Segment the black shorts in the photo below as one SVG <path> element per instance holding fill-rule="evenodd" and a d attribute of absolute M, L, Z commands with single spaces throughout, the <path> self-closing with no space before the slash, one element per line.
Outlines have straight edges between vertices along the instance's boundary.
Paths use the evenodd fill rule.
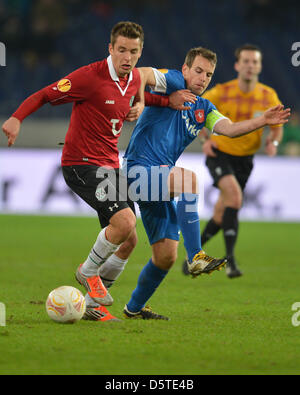
<path fill-rule="evenodd" d="M 212 177 L 214 182 L 213 186 L 218 187 L 219 180 L 226 175 L 234 175 L 243 191 L 245 187 L 253 168 L 253 155 L 247 156 L 234 156 L 223 152 L 216 149 L 213 149 L 217 156 L 215 157 L 207 157 L 206 164 Z"/>
<path fill-rule="evenodd" d="M 102 228 L 106 227 L 109 223 L 110 219 L 116 212 L 129 207 L 135 213 L 134 203 L 128 199 L 127 191 L 128 191 L 126 178 L 120 169 L 108 169 L 101 167 L 90 165 L 75 165 L 71 166 L 63 166 L 62 170 L 64 178 L 67 184 L 71 189 L 73 191 L 90 206 L 97 211 L 100 223 Z"/>

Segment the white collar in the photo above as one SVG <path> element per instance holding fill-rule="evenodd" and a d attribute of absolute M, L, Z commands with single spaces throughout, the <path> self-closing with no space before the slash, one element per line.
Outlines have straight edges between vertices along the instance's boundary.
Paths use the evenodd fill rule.
<path fill-rule="evenodd" d="M 130 72 L 127 84 L 124 90 L 122 89 L 118 83 L 119 82 L 119 78 L 114 68 L 111 56 L 110 54 L 107 58 L 107 62 L 110 75 L 113 81 L 115 81 L 122 95 L 124 96 L 126 92 L 130 82 L 131 82 L 133 78 L 133 74 L 132 71 Z"/>

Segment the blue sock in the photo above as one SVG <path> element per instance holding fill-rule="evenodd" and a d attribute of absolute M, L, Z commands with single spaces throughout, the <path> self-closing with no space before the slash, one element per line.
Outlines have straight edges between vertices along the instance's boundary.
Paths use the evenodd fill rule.
<path fill-rule="evenodd" d="M 127 307 L 130 312 L 137 312 L 141 310 L 145 305 L 148 300 L 153 294 L 164 278 L 168 272 L 157 267 L 153 263 L 151 258 L 148 263 L 144 267 L 141 272 L 138 279 L 137 287 L 133 292 L 130 300 Z"/>
<path fill-rule="evenodd" d="M 185 193 L 181 195 L 177 203 L 177 218 L 178 222 L 184 241 L 185 249 L 186 249 L 189 261 L 192 261 L 193 257 L 202 249 L 201 246 L 200 222 L 198 211 L 198 195 Z"/>

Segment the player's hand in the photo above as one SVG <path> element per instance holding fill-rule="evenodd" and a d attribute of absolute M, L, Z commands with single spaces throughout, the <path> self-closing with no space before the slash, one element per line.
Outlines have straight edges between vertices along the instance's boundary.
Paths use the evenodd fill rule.
<path fill-rule="evenodd" d="M 188 102 L 195 103 L 197 99 L 196 95 L 195 95 L 189 90 L 185 89 L 183 90 L 179 90 L 172 93 L 169 97 L 169 107 L 175 110 L 188 110 L 192 107 L 188 106 L 187 106 L 183 103 Z"/>
<path fill-rule="evenodd" d="M 144 103 L 140 102 L 136 102 L 131 108 L 125 120 L 131 122 L 137 120 L 142 113 L 144 109 Z"/>
<path fill-rule="evenodd" d="M 6 120 L 2 126 L 2 129 L 4 133 L 7 137 L 8 139 L 8 145 L 9 147 L 13 145 L 14 144 L 16 139 L 18 136 L 20 129 L 21 123 L 18 119 L 14 117 L 10 117 L 7 121 Z"/>
<path fill-rule="evenodd" d="M 291 112 L 290 108 L 284 109 L 284 105 L 278 105 L 276 106 L 271 108 L 264 112 L 263 116 L 266 125 L 270 125 L 283 124 L 287 123 L 291 114 Z"/>
<path fill-rule="evenodd" d="M 207 139 L 204 143 L 202 147 L 202 150 L 205 155 L 211 157 L 215 157 L 217 156 L 213 149 L 216 148 L 218 148 L 217 142 L 213 140 L 209 139 Z"/>

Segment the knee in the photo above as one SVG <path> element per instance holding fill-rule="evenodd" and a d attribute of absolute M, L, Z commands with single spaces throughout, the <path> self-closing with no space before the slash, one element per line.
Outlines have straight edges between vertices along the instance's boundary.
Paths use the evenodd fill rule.
<path fill-rule="evenodd" d="M 243 199 L 241 193 L 235 193 L 231 198 L 231 203 L 227 205 L 235 209 L 239 210 L 241 208 Z"/>
<path fill-rule="evenodd" d="M 230 207 L 234 208 L 238 210 L 242 207 L 243 197 L 242 190 L 241 192 L 240 188 L 234 188 L 226 194 L 223 194 L 223 203 L 224 207 Z"/>
<path fill-rule="evenodd" d="M 113 216 L 110 221 L 111 231 L 114 235 L 115 238 L 119 239 L 119 242 L 123 242 L 128 239 L 131 238 L 130 242 L 132 245 L 137 242 L 136 237 L 134 237 L 136 222 L 136 218 L 133 212 L 129 209 L 124 209 Z"/>
<path fill-rule="evenodd" d="M 158 267 L 164 270 L 168 270 L 172 267 L 175 262 L 177 258 L 177 251 L 167 251 L 163 254 L 159 254 L 161 255 L 158 257 L 153 257 L 154 264 Z"/>

